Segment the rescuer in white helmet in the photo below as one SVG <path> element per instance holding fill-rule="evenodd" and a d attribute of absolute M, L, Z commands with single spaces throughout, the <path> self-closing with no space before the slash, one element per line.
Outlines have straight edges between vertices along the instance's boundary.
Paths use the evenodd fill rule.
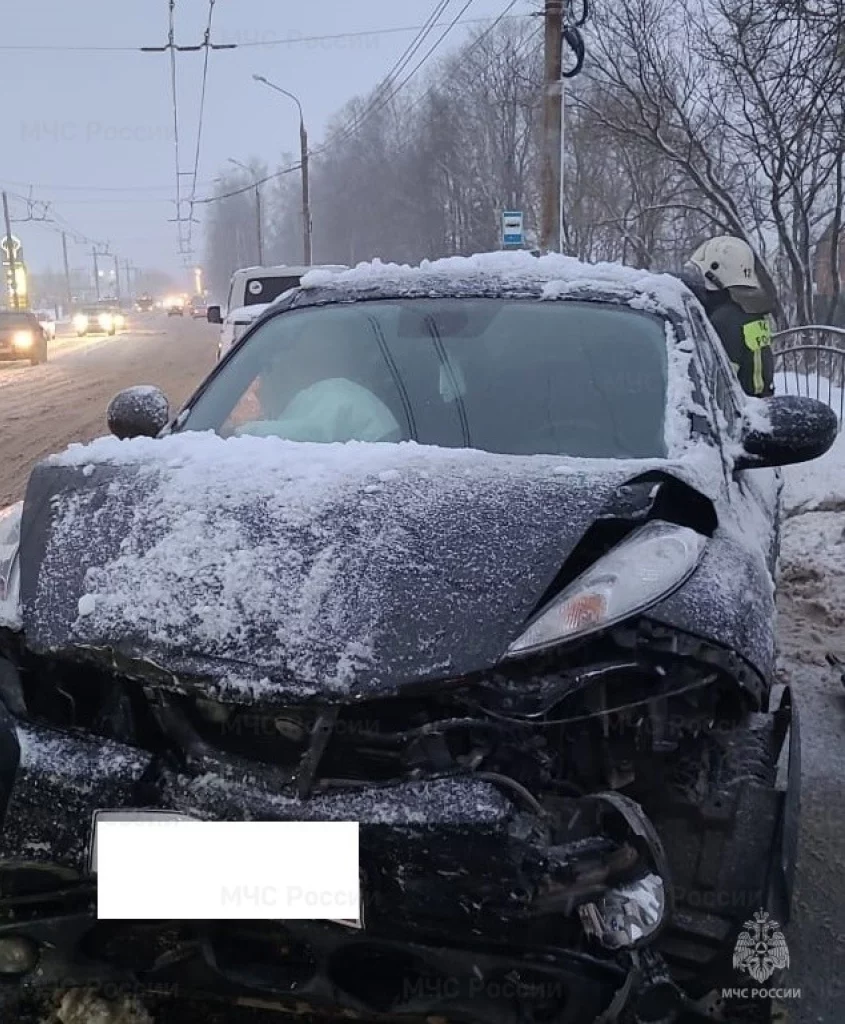
<path fill-rule="evenodd" d="M 753 250 L 744 240 L 731 236 L 717 236 L 703 243 L 693 254 L 685 266 L 682 278 L 692 289 L 702 303 L 727 352 L 745 393 L 757 397 L 768 397 L 774 393 L 774 359 L 771 347 L 771 328 L 769 317 L 773 309 L 771 298 L 761 283 Z"/>

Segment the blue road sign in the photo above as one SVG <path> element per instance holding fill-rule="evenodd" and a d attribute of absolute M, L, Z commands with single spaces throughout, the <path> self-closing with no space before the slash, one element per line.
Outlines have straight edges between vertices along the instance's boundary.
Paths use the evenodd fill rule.
<path fill-rule="evenodd" d="M 524 244 L 523 221 L 523 211 L 504 211 L 502 215 L 502 242 L 504 246 L 520 246 Z"/>

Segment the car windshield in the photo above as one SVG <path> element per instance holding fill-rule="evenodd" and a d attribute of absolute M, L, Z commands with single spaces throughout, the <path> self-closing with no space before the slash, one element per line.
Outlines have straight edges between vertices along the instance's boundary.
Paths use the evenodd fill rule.
<path fill-rule="evenodd" d="M 4 309 L 0 309 L 0 326 L 6 327 L 23 326 L 30 326 L 32 322 L 32 315 L 26 312 Z"/>
<path fill-rule="evenodd" d="M 301 279 L 299 275 L 292 276 L 277 276 L 249 278 L 245 283 L 244 298 L 243 302 L 244 306 L 270 303 L 287 291 L 298 286 Z"/>
<path fill-rule="evenodd" d="M 483 299 L 372 300 L 285 311 L 262 325 L 225 363 L 197 397 L 181 429 L 216 432 L 221 435 L 267 435 L 302 441 L 414 441 L 429 445 L 473 448 L 512 455 L 548 454 L 603 458 L 645 458 L 666 456 L 665 429 L 668 354 L 664 321 L 652 315 L 612 303 Z"/>

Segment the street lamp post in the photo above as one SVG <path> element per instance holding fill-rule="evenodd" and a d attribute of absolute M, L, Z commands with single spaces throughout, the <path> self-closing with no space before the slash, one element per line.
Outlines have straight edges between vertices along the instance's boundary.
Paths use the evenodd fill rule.
<path fill-rule="evenodd" d="M 229 162 L 239 167 L 252 176 L 255 189 L 256 213 L 257 246 L 258 250 L 258 266 L 263 265 L 263 253 L 262 220 L 260 189 L 260 185 L 254 171 L 242 163 L 230 157 Z"/>
<path fill-rule="evenodd" d="M 281 93 L 294 101 L 298 107 L 300 123 L 299 128 L 301 157 L 303 239 L 304 263 L 307 267 L 312 265 L 312 227 L 310 207 L 308 138 L 301 104 L 298 98 L 292 93 L 267 80 L 265 77 L 253 74 L 253 79 Z"/>

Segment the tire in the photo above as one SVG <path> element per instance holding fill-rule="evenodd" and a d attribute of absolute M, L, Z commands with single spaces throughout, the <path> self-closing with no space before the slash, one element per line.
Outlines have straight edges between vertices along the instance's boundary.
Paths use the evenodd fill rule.
<path fill-rule="evenodd" d="M 709 992 L 748 984 L 748 978 L 733 969 L 732 958 L 737 934 L 757 909 L 770 911 L 767 882 L 781 796 L 775 788 L 776 769 L 780 748 L 773 714 L 749 714 L 732 727 L 691 740 L 665 777 L 669 787 L 651 803 L 650 815 L 667 851 L 675 896 L 674 918 L 657 945 L 670 967 L 670 971 L 696 999 Z M 731 1024 L 770 1024 L 772 1009 L 768 1000 L 731 1001 L 723 1007 Z"/>

